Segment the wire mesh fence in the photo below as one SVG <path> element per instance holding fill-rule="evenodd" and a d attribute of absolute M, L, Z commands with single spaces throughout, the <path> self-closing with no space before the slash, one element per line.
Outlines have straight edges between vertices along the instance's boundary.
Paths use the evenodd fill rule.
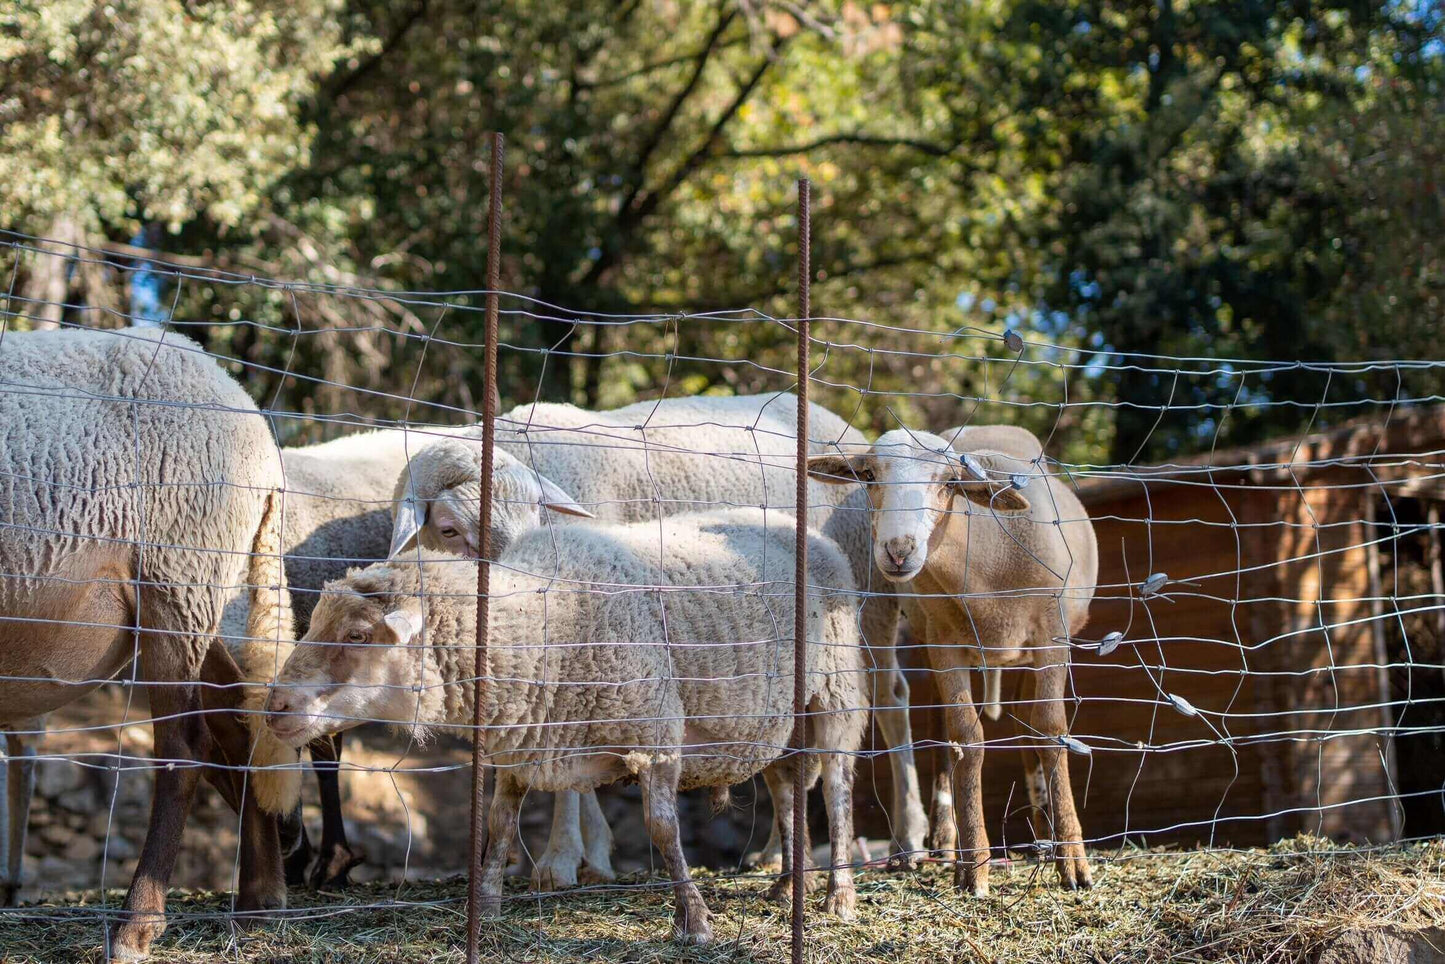
<path fill-rule="evenodd" d="M 386 912 L 399 930 L 463 910 L 465 889 L 417 881 L 470 872 L 471 953 L 498 935 L 482 918 L 497 913 L 541 941 L 560 902 L 592 895 L 652 933 L 743 949 L 777 922 L 738 894 L 792 896 L 796 954 L 839 938 L 814 922 L 880 914 L 882 878 L 930 880 L 929 900 L 963 918 L 972 899 L 1051 876 L 1067 888 L 1124 886 L 1133 868 L 1202 852 L 1218 859 L 1287 840 L 1294 859 L 1385 853 L 1445 834 L 1445 597 L 1440 524 L 1445 418 L 1436 362 L 1170 358 L 1056 344 L 1043 329 L 916 330 L 811 313 L 804 242 L 798 318 L 741 309 L 670 315 L 584 313 L 501 290 L 425 293 L 264 278 L 3 234 L 0 258 L 10 277 L 0 328 L 0 400 L 5 438 L 0 494 L 0 724 L 7 732 L 6 889 L 0 928 L 66 927 L 115 949 L 144 950 L 159 932 L 169 883 L 230 894 L 165 915 L 182 935 L 221 927 L 225 954 L 247 956 L 236 922 L 281 917 L 293 932 Z M 171 305 L 161 326 L 139 327 L 116 305 L 40 301 L 26 295 L 25 278 L 83 264 L 122 285 L 138 271 L 167 280 Z M 651 398 L 591 409 L 542 401 L 551 366 L 592 399 L 643 371 Z M 820 906 L 787 883 L 805 853 L 828 883 Z M 1252 427 L 1284 411 L 1296 430 L 1265 442 Z M 1149 397 L 1111 397 L 1097 386 L 1126 376 Z M 1112 435 L 1121 410 L 1147 429 L 1123 445 Z M 490 348 L 494 377 L 466 378 Z M 486 771 L 496 784 L 484 800 L 469 781 Z M 829 844 L 813 855 L 807 825 Z M 469 832 L 468 800 L 484 805 Z"/>

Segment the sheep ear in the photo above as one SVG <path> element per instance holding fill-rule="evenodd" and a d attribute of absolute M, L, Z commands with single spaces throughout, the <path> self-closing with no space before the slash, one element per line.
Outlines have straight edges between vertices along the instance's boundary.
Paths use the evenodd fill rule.
<path fill-rule="evenodd" d="M 551 511 L 590 519 L 595 517 L 594 513 L 581 506 L 566 491 L 546 477 L 538 473 L 537 478 L 540 484 L 542 494 L 540 502 L 543 507 Z"/>
<path fill-rule="evenodd" d="M 957 453 L 957 464 L 955 468 L 953 484 L 970 501 L 998 512 L 1013 514 L 1028 512 L 1031 506 L 1029 501 L 1013 482 L 1014 476 L 1003 479 L 991 478 L 988 463 L 990 456 L 974 452 Z"/>
<path fill-rule="evenodd" d="M 398 609 L 385 614 L 383 621 L 394 636 L 397 645 L 407 645 L 422 631 L 422 618 L 419 612 L 409 609 Z"/>
<path fill-rule="evenodd" d="M 871 482 L 871 474 L 867 468 L 867 454 L 846 455 L 842 454 L 825 454 L 808 457 L 808 474 L 810 478 L 824 483 L 839 485 Z"/>
<path fill-rule="evenodd" d="M 1007 514 L 1019 514 L 1028 512 L 1032 506 L 1029 500 L 1008 482 L 991 482 L 961 481 L 953 484 L 970 502 Z"/>
<path fill-rule="evenodd" d="M 396 506 L 392 538 L 388 558 L 395 558 L 410 546 L 426 523 L 427 517 L 427 506 L 417 498 L 413 482 L 409 477 L 403 496 Z"/>

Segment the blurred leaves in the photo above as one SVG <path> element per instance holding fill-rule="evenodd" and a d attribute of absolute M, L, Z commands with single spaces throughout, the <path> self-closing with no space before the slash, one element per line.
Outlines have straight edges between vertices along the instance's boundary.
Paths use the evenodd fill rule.
<path fill-rule="evenodd" d="M 816 323 L 819 397 L 866 429 L 1014 420 L 1050 437 L 1051 452 L 1075 463 L 1166 457 L 1358 415 L 1359 406 L 1312 411 L 1314 402 L 1438 393 L 1430 372 L 1366 372 L 1325 382 L 1317 371 L 1250 372 L 1247 359 L 1379 360 L 1431 357 L 1442 295 L 1442 10 L 1434 3 L 1031 2 L 925 3 L 431 0 L 222 5 L 133 0 L 107 7 L 68 2 L 0 6 L 0 178 L 18 185 L 0 197 L 0 224 L 40 233 L 61 214 L 116 242 L 140 219 L 174 222 L 169 248 L 218 266 L 369 289 L 476 292 L 486 279 L 486 130 L 508 135 L 503 287 L 564 311 L 509 299 L 502 322 L 502 391 L 507 402 L 540 396 L 608 407 L 663 392 L 744 392 L 791 387 L 793 332 L 775 323 L 710 321 L 697 314 L 747 305 L 781 318 L 796 312 L 795 178 L 814 180 L 814 314 L 877 324 Z M 178 319 L 203 323 L 213 349 L 276 371 L 252 373 L 252 392 L 292 410 L 457 420 L 478 408 L 480 352 L 426 344 L 425 333 L 470 345 L 480 343 L 479 295 L 450 296 L 453 307 L 185 281 L 176 294 Z M 1177 374 L 1150 355 L 1238 359 Z M 592 322 L 633 312 L 659 312 L 660 320 L 624 328 Z M 1003 347 L 1005 329 L 1025 335 L 1021 357 Z"/>

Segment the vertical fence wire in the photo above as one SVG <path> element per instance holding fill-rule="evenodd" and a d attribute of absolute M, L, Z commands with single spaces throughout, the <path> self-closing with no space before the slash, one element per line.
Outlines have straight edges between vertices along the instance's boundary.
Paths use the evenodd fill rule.
<path fill-rule="evenodd" d="M 792 891 L 792 964 L 802 964 L 804 955 L 805 875 L 807 857 L 806 838 L 808 771 L 804 755 L 806 743 L 807 595 L 807 546 L 809 422 L 808 386 L 809 382 L 810 290 L 811 271 L 810 260 L 810 181 L 800 177 L 797 187 L 799 310 L 797 333 L 797 430 L 794 667 L 794 722 L 792 742 L 795 753 L 791 879 Z"/>
<path fill-rule="evenodd" d="M 489 184 L 489 228 L 484 356 L 483 439 L 481 462 L 479 553 L 477 572 L 476 639 L 473 685 L 471 819 L 469 842 L 469 870 L 467 960 L 471 964 L 478 962 L 481 930 L 481 899 L 486 777 L 484 766 L 484 683 L 488 666 L 488 654 L 492 497 L 497 395 L 496 389 L 498 325 L 498 292 L 500 287 L 501 189 L 505 143 L 500 131 L 492 133 Z M 509 846 L 510 841 L 500 841 L 501 846 Z"/>

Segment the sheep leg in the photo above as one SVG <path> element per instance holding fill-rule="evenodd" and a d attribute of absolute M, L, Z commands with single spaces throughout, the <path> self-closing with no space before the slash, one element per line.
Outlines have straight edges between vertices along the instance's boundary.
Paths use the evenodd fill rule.
<path fill-rule="evenodd" d="M 584 856 L 584 843 L 581 831 L 579 794 L 572 791 L 559 791 L 553 794 L 553 820 L 546 850 L 533 868 L 532 887 L 539 891 L 550 891 L 577 886 L 578 871 Z"/>
<path fill-rule="evenodd" d="M 824 751 L 822 763 L 823 789 L 829 824 L 831 864 L 824 910 L 845 919 L 853 918 L 857 901 L 851 861 L 853 792 L 855 765 L 851 752 L 861 746 L 866 713 L 843 711 L 815 716 L 817 746 Z"/>
<path fill-rule="evenodd" d="M 745 859 L 746 867 L 765 873 L 777 874 L 782 872 L 785 847 L 780 827 L 780 815 L 785 810 L 791 820 L 792 806 L 790 802 L 785 809 L 779 804 L 769 784 L 769 791 L 772 802 L 773 817 L 768 842 L 762 851 L 749 854 Z M 805 757 L 805 765 L 808 769 L 804 782 L 805 786 L 810 789 L 817 783 L 822 768 L 814 755 Z M 789 776 L 789 800 L 793 799 L 791 795 L 792 782 Z"/>
<path fill-rule="evenodd" d="M 517 832 L 518 817 L 522 794 L 519 784 L 506 769 L 498 768 L 495 777 L 493 795 L 489 812 L 488 837 L 483 863 L 480 887 L 481 897 L 479 911 L 482 915 L 492 917 L 500 916 L 504 875 L 510 859 L 512 842 Z"/>
<path fill-rule="evenodd" d="M 774 816 L 770 823 L 770 831 L 766 845 L 760 850 L 748 854 L 744 859 L 744 863 L 747 868 L 766 873 L 777 873 L 781 871 L 783 858 L 783 847 L 778 818 L 778 804 L 776 798 L 773 798 Z"/>
<path fill-rule="evenodd" d="M 1026 786 L 1032 811 L 1043 816 L 1050 826 L 1052 825 L 1051 808 L 1047 781 L 1044 775 L 1043 762 L 1036 747 L 1026 746 L 1020 750 L 1024 765 Z M 1032 716 L 1035 696 L 1035 672 L 1031 670 L 1025 672 L 1019 686 L 1018 699 L 1021 715 L 1027 718 Z"/>
<path fill-rule="evenodd" d="M 890 869 L 914 869 L 924 850 L 929 823 L 923 807 L 909 719 L 909 686 L 899 664 L 895 646 L 899 612 L 896 598 L 873 596 L 864 601 L 862 615 L 862 633 L 874 668 L 871 675 L 873 713 L 887 749 L 892 779 L 892 806 L 889 812 L 892 829 Z"/>
<path fill-rule="evenodd" d="M 1052 808 L 1056 863 L 1062 886 L 1067 889 L 1086 889 L 1093 886 L 1083 844 L 1083 835 L 1072 792 L 1066 751 L 1057 744 L 1057 739 L 1068 733 L 1064 701 L 1067 665 L 1055 665 L 1040 669 L 1036 683 L 1038 700 L 1034 705 L 1033 727 L 1051 741 L 1049 746 L 1038 750 Z"/>
<path fill-rule="evenodd" d="M 774 826 L 780 841 L 780 868 L 774 883 L 768 892 L 767 899 L 787 903 L 791 901 L 792 885 L 792 844 L 794 805 L 794 767 L 798 762 L 798 757 L 773 764 L 765 769 L 763 775 L 771 796 L 774 812 Z M 806 870 L 811 848 L 806 820 L 802 831 Z M 805 895 L 817 886 L 817 880 L 804 874 Z"/>
<path fill-rule="evenodd" d="M 580 795 L 580 823 L 584 852 L 583 865 L 579 872 L 579 881 L 586 884 L 609 883 L 617 878 L 611 863 L 611 855 L 613 847 L 613 835 L 594 790 Z"/>
<path fill-rule="evenodd" d="M 310 751 L 315 768 L 322 815 L 322 835 L 317 858 L 310 875 L 310 886 L 319 889 L 335 889 L 350 886 L 349 872 L 365 860 L 365 853 L 359 849 L 353 849 L 347 841 L 340 793 L 339 772 L 343 734 L 337 733 L 330 737 L 324 737 L 310 744 Z"/>
<path fill-rule="evenodd" d="M 677 785 L 681 769 L 679 759 L 658 760 L 639 774 L 645 820 L 652 843 L 662 854 L 665 866 L 673 882 L 675 898 L 674 938 L 685 943 L 701 944 L 711 941 L 713 935 L 708 922 L 709 914 L 698 889 L 691 879 L 681 845 L 677 808 Z"/>
<path fill-rule="evenodd" d="M 156 759 L 165 762 L 156 769 L 149 823 L 138 864 L 123 906 L 122 914 L 109 935 L 109 957 L 114 961 L 139 960 L 147 957 L 152 942 L 164 932 L 166 925 L 164 909 L 169 880 L 177 857 L 183 832 L 201 776 L 200 766 L 207 758 L 211 747 L 198 689 L 191 685 L 162 685 L 153 688 L 150 697 Z M 175 645 L 173 641 L 147 638 L 141 657 L 144 664 L 147 652 Z M 145 674 L 150 679 L 194 678 L 194 674 Z"/>
<path fill-rule="evenodd" d="M 978 897 L 987 896 L 990 853 L 983 813 L 982 770 L 984 755 L 984 738 L 982 724 L 972 698 L 969 668 L 937 672 L 940 694 L 945 705 L 949 739 L 960 746 L 961 761 L 952 768 L 954 799 L 960 836 L 954 882 L 958 888 Z"/>
<path fill-rule="evenodd" d="M 304 821 L 300 802 L 291 812 L 278 820 L 280 842 L 283 858 L 283 875 L 288 887 L 300 886 L 306 882 L 306 870 L 311 863 L 314 852 Z"/>
<path fill-rule="evenodd" d="M 958 832 L 954 809 L 954 798 L 952 786 L 953 774 L 962 759 L 960 751 L 955 746 L 945 746 L 938 750 L 939 764 L 934 778 L 932 805 L 932 830 L 930 850 L 934 855 L 946 859 L 957 859 Z M 946 733 L 947 722 L 945 717 L 943 729 Z"/>
<path fill-rule="evenodd" d="M 238 910 L 249 911 L 283 908 L 286 903 L 286 885 L 282 868 L 281 843 L 277 825 L 282 822 L 261 810 L 253 793 L 245 793 L 245 766 L 250 762 L 252 733 L 237 712 L 244 698 L 240 671 L 223 646 L 214 643 L 208 651 L 201 671 L 202 680 L 210 685 L 200 691 L 211 749 L 210 758 L 220 765 L 204 767 L 204 776 L 218 791 L 229 806 L 241 816 Z M 296 826 L 301 826 L 298 806 L 295 816 Z"/>
<path fill-rule="evenodd" d="M 7 733 L 6 788 L 4 805 L 7 826 L 3 843 L 5 876 L 0 883 L 0 907 L 14 906 L 21 885 L 22 867 L 28 824 L 28 815 L 36 779 L 36 755 L 35 738 Z M 37 720 L 22 723 L 20 729 L 40 729 L 43 723 Z"/>

